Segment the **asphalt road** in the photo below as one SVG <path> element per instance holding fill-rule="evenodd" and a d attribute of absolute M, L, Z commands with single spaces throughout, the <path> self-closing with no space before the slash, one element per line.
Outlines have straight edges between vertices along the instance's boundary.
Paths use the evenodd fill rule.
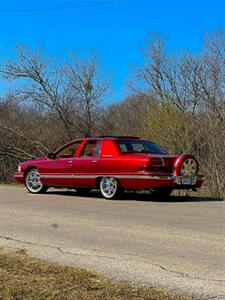
<path fill-rule="evenodd" d="M 26 249 L 32 255 L 70 265 L 86 267 L 93 270 L 101 272 L 115 279 L 129 281 L 145 285 L 165 288 L 171 291 L 193 296 L 197 299 L 225 299 L 225 202 L 212 199 L 201 198 L 189 199 L 175 197 L 168 201 L 156 201 L 147 195 L 133 194 L 128 194 L 121 200 L 107 200 L 100 198 L 98 194 L 93 193 L 90 197 L 80 197 L 74 192 L 57 191 L 53 190 L 44 195 L 31 195 L 23 188 L 2 186 L 0 190 L 0 246 L 9 249 Z"/>

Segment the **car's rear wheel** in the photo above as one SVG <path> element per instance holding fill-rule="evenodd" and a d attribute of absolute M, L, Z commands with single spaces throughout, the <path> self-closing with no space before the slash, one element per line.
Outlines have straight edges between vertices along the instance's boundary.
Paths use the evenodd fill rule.
<path fill-rule="evenodd" d="M 119 183 L 117 179 L 113 177 L 102 177 L 100 183 L 100 190 L 102 195 L 107 199 L 114 199 L 118 196 L 121 191 L 121 189 L 119 185 Z"/>
<path fill-rule="evenodd" d="M 35 194 L 42 193 L 46 192 L 47 188 L 47 187 L 42 184 L 40 177 L 40 175 L 37 169 L 31 169 L 26 173 L 25 178 L 25 185 L 28 191 L 31 193 Z"/>
<path fill-rule="evenodd" d="M 172 188 L 159 188 L 151 190 L 151 195 L 156 198 L 160 199 L 164 199 L 169 197 L 173 190 Z"/>

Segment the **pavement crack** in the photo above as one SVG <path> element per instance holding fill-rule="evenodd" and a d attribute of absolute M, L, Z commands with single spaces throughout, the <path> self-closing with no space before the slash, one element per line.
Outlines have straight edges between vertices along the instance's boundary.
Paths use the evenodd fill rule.
<path fill-rule="evenodd" d="M 175 274 L 191 279 L 195 279 L 204 281 L 215 282 L 225 282 L 225 280 L 219 279 L 210 279 L 199 277 L 192 276 L 184 272 L 172 270 L 165 267 L 160 264 L 149 261 L 147 258 L 132 254 L 127 254 L 126 253 L 127 257 L 118 257 L 95 253 L 101 250 L 93 249 L 88 249 L 89 251 L 91 250 L 95 252 L 93 253 L 89 253 L 73 252 L 66 250 L 62 247 L 58 246 L 54 246 L 46 244 L 42 244 L 28 241 L 24 241 L 7 236 L 3 235 L 0 235 L 0 238 L 3 239 L 21 244 L 39 247 L 54 249 L 58 251 L 63 254 L 71 255 L 76 256 L 91 256 L 108 259 L 114 260 L 125 261 L 129 261 L 135 258 L 140 262 L 141 261 L 159 268 L 164 271 L 167 272 Z"/>
<path fill-rule="evenodd" d="M 50 248 L 57 249 L 58 247 L 53 246 L 45 244 L 41 244 L 28 241 L 24 241 L 17 239 L 6 236 L 0 235 L 0 238 L 3 239 L 8 240 L 14 242 L 16 242 L 22 244 L 41 247 L 48 248 Z"/>
<path fill-rule="evenodd" d="M 200 277 L 192 276 L 184 272 L 177 271 L 168 269 L 159 264 L 154 264 L 156 263 L 152 264 L 158 267 L 167 272 L 172 273 L 178 274 L 182 276 L 182 277 L 186 277 L 191 279 L 195 279 L 204 281 L 217 282 L 225 282 L 225 280 L 219 279 L 209 279 Z"/>
<path fill-rule="evenodd" d="M 93 254 L 83 253 L 72 252 L 65 250 L 64 251 L 62 247 L 58 247 L 57 249 L 62 253 L 65 254 L 77 256 L 93 256 L 102 258 L 118 260 L 129 260 L 125 258 L 118 258 L 111 256 L 102 255 L 98 254 L 94 253 L 96 254 L 91 253 Z M 94 251 L 99 251 L 95 249 Z M 92 250 L 94 249 L 90 249 L 88 250 Z"/>

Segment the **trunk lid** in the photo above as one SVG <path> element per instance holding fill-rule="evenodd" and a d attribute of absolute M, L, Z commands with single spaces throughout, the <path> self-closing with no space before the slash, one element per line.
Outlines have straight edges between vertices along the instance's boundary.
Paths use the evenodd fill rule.
<path fill-rule="evenodd" d="M 149 160 L 148 167 L 149 171 L 153 172 L 166 173 L 172 173 L 173 168 L 173 164 L 177 156 L 173 155 L 163 154 L 154 154 L 150 153 L 148 154 L 144 153 L 136 154 L 136 155 L 144 158 L 148 158 Z"/>

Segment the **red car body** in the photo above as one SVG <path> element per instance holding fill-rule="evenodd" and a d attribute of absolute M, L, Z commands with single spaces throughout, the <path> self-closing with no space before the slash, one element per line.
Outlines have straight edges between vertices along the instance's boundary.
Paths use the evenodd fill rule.
<path fill-rule="evenodd" d="M 177 155 L 170 155 L 155 144 L 151 142 L 132 137 L 94 137 L 71 141 L 46 157 L 27 161 L 20 164 L 14 176 L 18 182 L 27 186 L 29 191 L 34 193 L 41 191 L 29 189 L 29 179 L 32 188 L 32 179 L 35 186 L 35 180 L 41 183 L 42 187 L 61 187 L 80 189 L 89 188 L 98 188 L 102 178 L 114 178 L 116 183 L 120 189 L 133 190 L 138 190 L 149 189 L 157 191 L 171 191 L 174 189 L 193 189 L 200 188 L 203 182 L 203 177 L 197 173 L 199 169 L 197 160 L 193 156 L 188 154 Z M 28 174 L 34 169 L 36 173 L 31 176 L 27 179 Z M 37 175 L 38 177 L 34 180 L 34 177 Z M 109 179 L 107 183 L 109 187 Z"/>

